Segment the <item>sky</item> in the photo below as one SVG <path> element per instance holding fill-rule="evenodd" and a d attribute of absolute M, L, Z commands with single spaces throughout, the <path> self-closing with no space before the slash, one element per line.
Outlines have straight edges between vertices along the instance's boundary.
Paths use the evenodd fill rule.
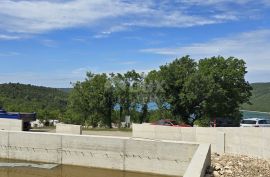
<path fill-rule="evenodd" d="M 193 59 L 198 60 L 203 58 L 221 55 L 225 57 L 233 56 L 245 60 L 248 72 L 246 79 L 250 82 L 270 82 L 270 0 L 142 0 L 0 0 L 0 83 L 15 82 L 51 87 L 72 87 L 71 83 L 84 79 L 87 71 L 98 73 L 124 72 L 134 69 L 139 72 L 148 72 L 185 55 L 190 55 Z"/>

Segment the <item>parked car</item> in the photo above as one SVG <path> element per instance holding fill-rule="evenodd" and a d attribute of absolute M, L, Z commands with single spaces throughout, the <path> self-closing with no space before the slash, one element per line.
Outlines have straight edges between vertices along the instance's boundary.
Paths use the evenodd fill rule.
<path fill-rule="evenodd" d="M 240 126 L 241 127 L 270 127 L 270 120 L 261 118 L 248 118 L 250 119 L 245 119 L 241 121 Z"/>
<path fill-rule="evenodd" d="M 184 124 L 179 124 L 174 120 L 166 119 L 163 119 L 159 120 L 150 124 L 155 125 L 159 125 L 166 126 L 181 127 L 191 127 L 190 125 Z"/>
<path fill-rule="evenodd" d="M 240 121 L 238 120 L 233 119 L 235 118 L 229 117 L 218 117 L 216 118 L 212 118 L 210 122 L 210 127 L 239 127 L 240 123 Z"/>

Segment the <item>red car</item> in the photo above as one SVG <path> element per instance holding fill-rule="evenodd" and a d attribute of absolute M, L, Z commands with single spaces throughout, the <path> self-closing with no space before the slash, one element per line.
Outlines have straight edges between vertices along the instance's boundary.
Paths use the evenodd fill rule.
<path fill-rule="evenodd" d="M 166 126 L 181 127 L 191 127 L 190 125 L 184 124 L 179 124 L 174 120 L 166 119 L 163 119 L 159 120 L 155 122 L 152 123 L 152 125 L 159 125 Z"/>

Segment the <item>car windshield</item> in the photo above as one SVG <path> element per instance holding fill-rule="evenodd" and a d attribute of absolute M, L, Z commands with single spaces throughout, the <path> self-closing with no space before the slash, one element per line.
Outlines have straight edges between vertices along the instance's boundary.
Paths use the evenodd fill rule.
<path fill-rule="evenodd" d="M 269 124 L 268 120 L 259 120 L 259 122 L 257 123 L 262 124 Z"/>
<path fill-rule="evenodd" d="M 245 124 L 256 124 L 256 120 L 242 120 L 242 122 L 240 123 Z"/>

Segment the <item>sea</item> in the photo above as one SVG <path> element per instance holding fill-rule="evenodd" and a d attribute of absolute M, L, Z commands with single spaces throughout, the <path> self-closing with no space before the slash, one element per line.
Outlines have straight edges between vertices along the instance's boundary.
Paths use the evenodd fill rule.
<path fill-rule="evenodd" d="M 260 118 L 269 119 L 270 121 L 270 112 L 264 112 L 254 111 L 242 110 L 243 115 L 243 119 L 252 118 Z"/>

